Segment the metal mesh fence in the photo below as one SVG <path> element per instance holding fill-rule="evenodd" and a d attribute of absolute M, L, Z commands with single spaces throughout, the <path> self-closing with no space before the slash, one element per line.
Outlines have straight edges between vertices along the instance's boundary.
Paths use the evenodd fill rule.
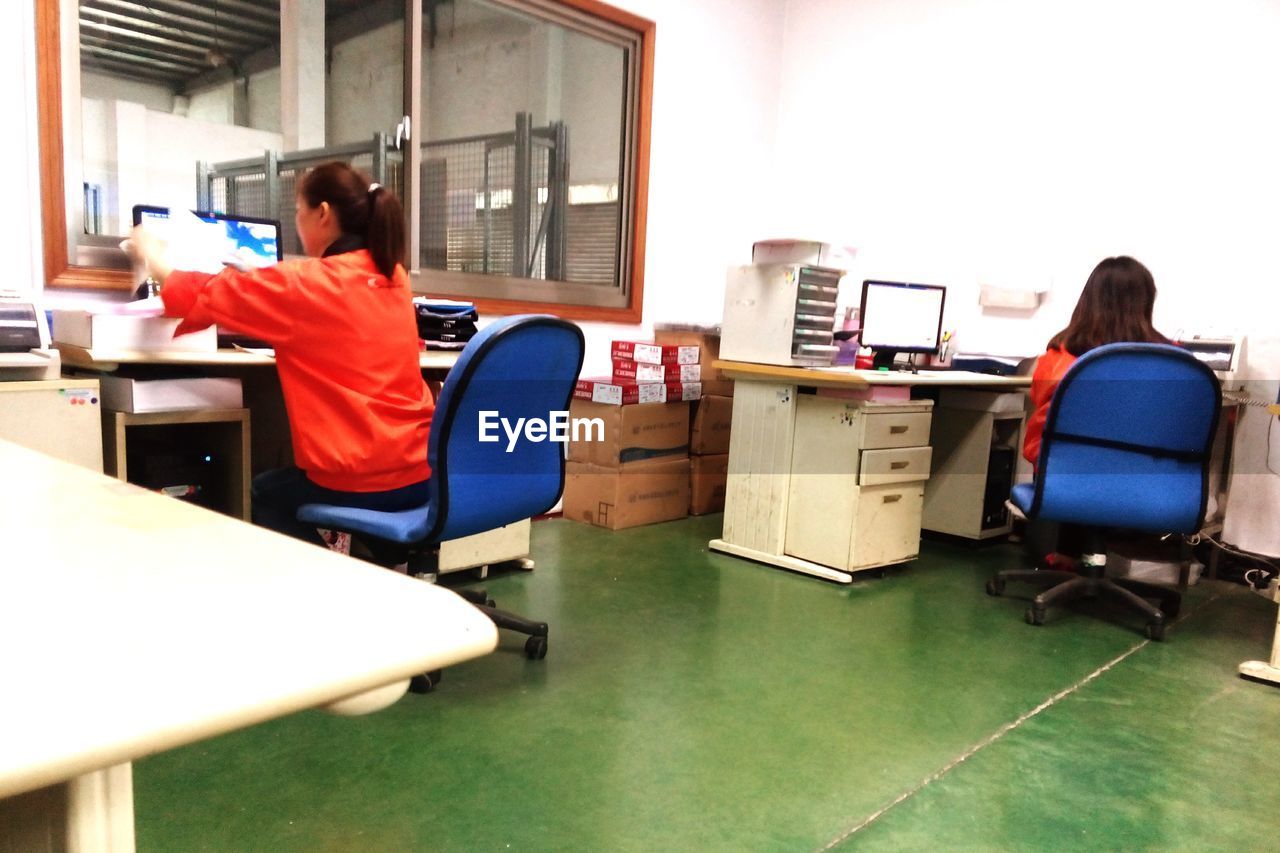
<path fill-rule="evenodd" d="M 567 205 L 568 164 L 557 146 L 564 144 L 566 130 L 561 125 L 533 130 L 525 125 L 529 171 L 525 187 L 517 187 L 518 132 L 423 144 L 420 183 L 420 268 L 543 279 L 550 275 L 572 281 L 613 285 L 617 283 L 618 203 Z M 340 147 L 297 154 L 268 155 L 259 163 L 244 161 L 208 166 L 202 173 L 201 204 L 216 212 L 280 220 L 282 247 L 287 254 L 303 253 L 294 223 L 296 183 L 309 168 L 331 160 L 345 161 L 391 190 L 404 202 L 404 163 L 400 152 L 387 148 L 385 137 L 377 135 L 370 145 Z M 517 226 L 515 220 L 527 210 L 529 218 Z"/>

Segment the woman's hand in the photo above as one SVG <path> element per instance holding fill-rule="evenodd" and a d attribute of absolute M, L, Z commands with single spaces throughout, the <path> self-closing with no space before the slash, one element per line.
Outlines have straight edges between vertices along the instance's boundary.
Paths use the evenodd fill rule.
<path fill-rule="evenodd" d="M 122 247 L 133 260 L 146 266 L 151 276 L 163 283 L 164 279 L 174 270 L 164 259 L 165 243 L 141 226 L 134 226 Z"/>

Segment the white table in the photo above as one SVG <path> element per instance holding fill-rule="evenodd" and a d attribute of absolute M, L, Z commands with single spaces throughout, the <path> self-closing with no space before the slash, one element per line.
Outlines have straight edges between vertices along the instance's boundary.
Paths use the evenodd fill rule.
<path fill-rule="evenodd" d="M 134 849 L 130 760 L 308 708 L 328 705 L 343 713 L 360 713 L 388 705 L 403 693 L 409 677 L 488 653 L 497 646 L 497 630 L 484 615 L 452 592 L 330 552 L 0 441 L 0 783 L 0 850 L 54 849 L 127 851 Z"/>

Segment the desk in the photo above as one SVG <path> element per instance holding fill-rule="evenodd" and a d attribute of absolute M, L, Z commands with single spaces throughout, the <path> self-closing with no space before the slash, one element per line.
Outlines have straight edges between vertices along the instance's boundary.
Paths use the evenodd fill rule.
<path fill-rule="evenodd" d="M 399 697 L 411 676 L 489 653 L 497 646 L 497 631 L 483 614 L 450 591 L 354 560 L 0 441 L 0 467 L 9 486 L 0 491 L 0 650 L 0 680 L 6 697 L 0 704 L 0 799 L 0 845 L 0 851 L 39 849 L 66 828 L 70 850 L 132 850 L 133 832 L 130 760 L 291 713 L 375 691 L 364 708 L 354 701 L 341 711 L 375 710 Z"/>
<path fill-rule="evenodd" d="M 293 458 L 288 418 L 276 373 L 274 357 L 263 353 L 230 349 L 202 352 L 101 350 L 58 344 L 64 365 L 91 371 L 112 372 L 124 365 L 152 370 L 161 375 L 174 368 L 196 368 L 205 374 L 237 377 L 241 380 L 245 407 L 251 412 L 252 426 L 249 430 L 249 479 L 263 471 L 293 465 Z M 483 577 L 491 564 L 514 562 L 527 569 L 534 566 L 529 558 L 530 522 L 524 521 L 512 525 L 441 544 L 435 568 L 440 573 L 477 569 Z M 426 350 L 419 354 L 419 365 L 434 395 L 438 396 L 440 384 L 462 352 Z M 108 433 L 109 453 L 116 453 L 117 427 L 112 420 Z M 236 506 L 249 518 L 246 496 Z M 130 419 L 145 421 L 149 415 L 129 415 Z"/>
<path fill-rule="evenodd" d="M 955 371 L 927 371 L 915 373 L 857 370 L 849 368 L 818 368 L 792 367 L 720 360 L 713 365 L 736 380 L 723 535 L 709 543 L 712 549 L 837 582 L 849 583 L 853 572 L 788 554 L 788 508 L 792 491 L 798 388 L 864 389 L 872 386 L 957 387 L 1012 391 L 1030 386 L 1030 376 L 1001 376 Z M 808 447 L 808 456 L 822 452 Z"/>
<path fill-rule="evenodd" d="M 117 370 L 121 364 L 142 365 L 191 366 L 215 368 L 231 368 L 273 366 L 275 362 L 274 356 L 258 352 L 230 349 L 201 352 L 114 350 L 108 351 L 78 347 L 67 344 L 57 344 L 64 365 L 109 372 Z M 419 361 L 422 370 L 443 377 L 456 361 L 461 351 L 428 351 L 420 352 Z"/>

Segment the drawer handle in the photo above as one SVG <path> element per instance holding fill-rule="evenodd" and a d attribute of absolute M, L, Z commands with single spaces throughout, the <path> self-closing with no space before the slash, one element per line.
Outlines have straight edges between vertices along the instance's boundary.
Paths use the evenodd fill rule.
<path fill-rule="evenodd" d="M 896 495 L 889 495 L 883 496 L 883 503 L 893 503 L 897 502 L 901 499 L 902 495 L 898 494 Z"/>
<path fill-rule="evenodd" d="M 909 462 L 905 461 L 895 461 L 890 464 L 891 470 L 899 470 L 908 467 Z"/>
<path fill-rule="evenodd" d="M 905 433 L 908 428 L 906 425 L 894 425 L 889 428 L 889 434 L 898 434 Z"/>

